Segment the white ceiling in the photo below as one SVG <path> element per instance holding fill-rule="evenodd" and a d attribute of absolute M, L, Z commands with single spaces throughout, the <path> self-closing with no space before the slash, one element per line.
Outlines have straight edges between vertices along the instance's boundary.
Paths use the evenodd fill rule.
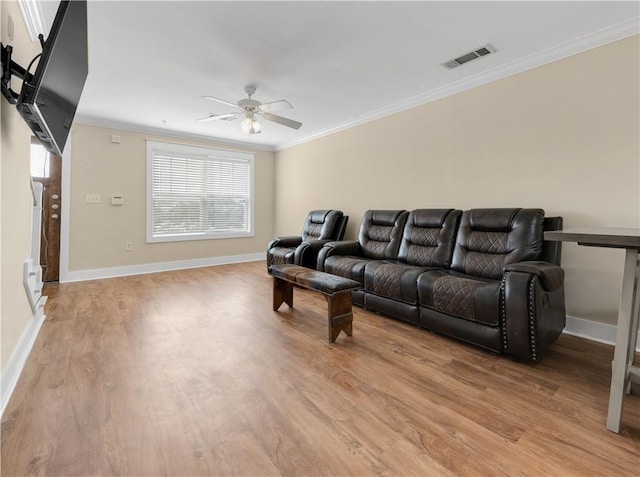
<path fill-rule="evenodd" d="M 504 76 L 639 32 L 640 2 L 482 2 L 319 2 L 109 1 L 89 0 L 89 51 L 90 71 L 77 113 L 80 122 L 156 130 L 241 142 L 279 149 L 334 131 L 389 114 Z M 264 121 L 262 134 L 249 136 L 240 131 L 239 122 L 196 122 L 209 114 L 234 112 L 230 107 L 200 98 L 207 94 L 235 102 L 244 97 L 243 87 L 249 83 L 258 87 L 254 98 L 264 102 L 287 99 L 295 109 L 275 112 L 304 123 L 298 131 Z M 487 44 L 493 45 L 499 52 L 450 71 L 440 64 Z"/>

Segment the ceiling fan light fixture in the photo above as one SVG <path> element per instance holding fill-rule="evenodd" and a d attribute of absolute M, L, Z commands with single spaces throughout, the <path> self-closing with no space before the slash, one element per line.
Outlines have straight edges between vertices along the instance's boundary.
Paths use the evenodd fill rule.
<path fill-rule="evenodd" d="M 253 134 L 257 134 L 261 132 L 261 126 L 259 122 L 253 117 L 247 116 L 241 123 L 241 129 L 244 133 Z"/>
<path fill-rule="evenodd" d="M 241 130 L 246 134 L 259 134 L 263 128 L 256 118 L 256 114 L 262 119 L 295 129 L 299 129 L 303 123 L 270 113 L 277 109 L 292 109 L 293 107 L 287 100 L 280 100 L 263 103 L 251 97 L 255 92 L 255 86 L 249 85 L 245 87 L 245 92 L 248 97 L 240 100 L 235 104 L 231 102 L 211 96 L 202 96 L 203 98 L 223 104 L 230 107 L 239 109 L 236 113 L 217 114 L 211 113 L 205 118 L 200 119 L 199 121 L 217 120 L 231 120 L 244 117 L 240 124 Z"/>

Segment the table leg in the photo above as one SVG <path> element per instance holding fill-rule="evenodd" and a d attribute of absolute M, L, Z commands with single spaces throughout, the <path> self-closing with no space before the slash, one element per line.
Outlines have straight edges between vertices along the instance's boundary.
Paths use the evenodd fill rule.
<path fill-rule="evenodd" d="M 293 284 L 291 283 L 276 277 L 274 277 L 273 288 L 273 310 L 277 311 L 283 302 L 285 302 L 291 307 L 293 307 Z"/>
<path fill-rule="evenodd" d="M 620 429 L 624 397 L 629 378 L 629 360 L 633 358 L 634 350 L 630 343 L 636 339 L 631 336 L 632 329 L 637 329 L 638 313 L 637 303 L 638 273 L 638 249 L 627 249 L 626 252 L 617 326 L 617 331 L 613 362 L 607 422 L 607 428 L 612 431 L 618 433 Z"/>
<path fill-rule="evenodd" d="M 634 362 L 635 353 L 638 343 L 638 330 L 640 318 L 640 252 L 637 256 L 636 271 L 634 294 L 635 298 L 632 313 L 632 320 L 631 329 L 629 337 L 628 366 L 628 370 L 631 370 Z M 625 391 L 627 394 L 631 394 L 631 379 L 628 379 Z"/>
<path fill-rule="evenodd" d="M 334 343 L 341 331 L 344 331 L 348 336 L 352 336 L 352 321 L 353 317 L 352 308 L 352 300 L 350 291 L 346 291 L 332 296 L 326 296 L 328 304 L 328 338 L 330 343 Z"/>

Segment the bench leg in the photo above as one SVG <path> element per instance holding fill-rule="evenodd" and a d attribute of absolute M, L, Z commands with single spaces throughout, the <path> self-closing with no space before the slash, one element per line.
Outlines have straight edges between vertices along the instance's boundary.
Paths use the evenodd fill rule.
<path fill-rule="evenodd" d="M 334 343 L 341 331 L 344 331 L 348 336 L 352 336 L 352 321 L 353 317 L 352 310 L 352 299 L 350 290 L 331 296 L 326 296 L 328 307 L 328 338 L 330 343 Z"/>
<path fill-rule="evenodd" d="M 286 302 L 289 307 L 293 307 L 293 284 L 291 283 L 276 277 L 274 277 L 273 288 L 273 310 L 277 311 L 283 302 Z"/>

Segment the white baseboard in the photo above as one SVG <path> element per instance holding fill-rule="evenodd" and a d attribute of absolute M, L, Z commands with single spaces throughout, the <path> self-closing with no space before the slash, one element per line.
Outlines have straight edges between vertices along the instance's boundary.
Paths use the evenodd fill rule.
<path fill-rule="evenodd" d="M 3 415 L 10 398 L 13 392 L 42 325 L 45 319 L 45 315 L 40 313 L 34 317 L 23 333 L 8 361 L 7 365 L 3 369 L 0 381 L 1 397 L 0 418 Z"/>
<path fill-rule="evenodd" d="M 44 308 L 48 296 L 42 296 L 42 270 L 39 265 L 34 266 L 30 257 L 29 258 L 24 261 L 23 274 L 23 284 L 33 314 L 33 318 L 23 332 L 1 374 L 0 381 L 0 418 L 4 413 L 5 409 L 13 392 L 42 325 L 45 319 Z"/>
<path fill-rule="evenodd" d="M 563 332 L 567 334 L 606 344 L 615 345 L 617 327 L 614 325 L 591 321 L 567 315 L 567 321 L 566 326 Z M 637 339 L 636 351 L 640 351 L 640 330 Z"/>
<path fill-rule="evenodd" d="M 176 270 L 246 262 L 265 260 L 265 253 L 253 253 L 248 254 L 177 261 L 164 262 L 144 264 L 128 266 L 73 271 L 69 271 L 60 277 L 60 283 L 91 280 L 134 275 Z"/>

